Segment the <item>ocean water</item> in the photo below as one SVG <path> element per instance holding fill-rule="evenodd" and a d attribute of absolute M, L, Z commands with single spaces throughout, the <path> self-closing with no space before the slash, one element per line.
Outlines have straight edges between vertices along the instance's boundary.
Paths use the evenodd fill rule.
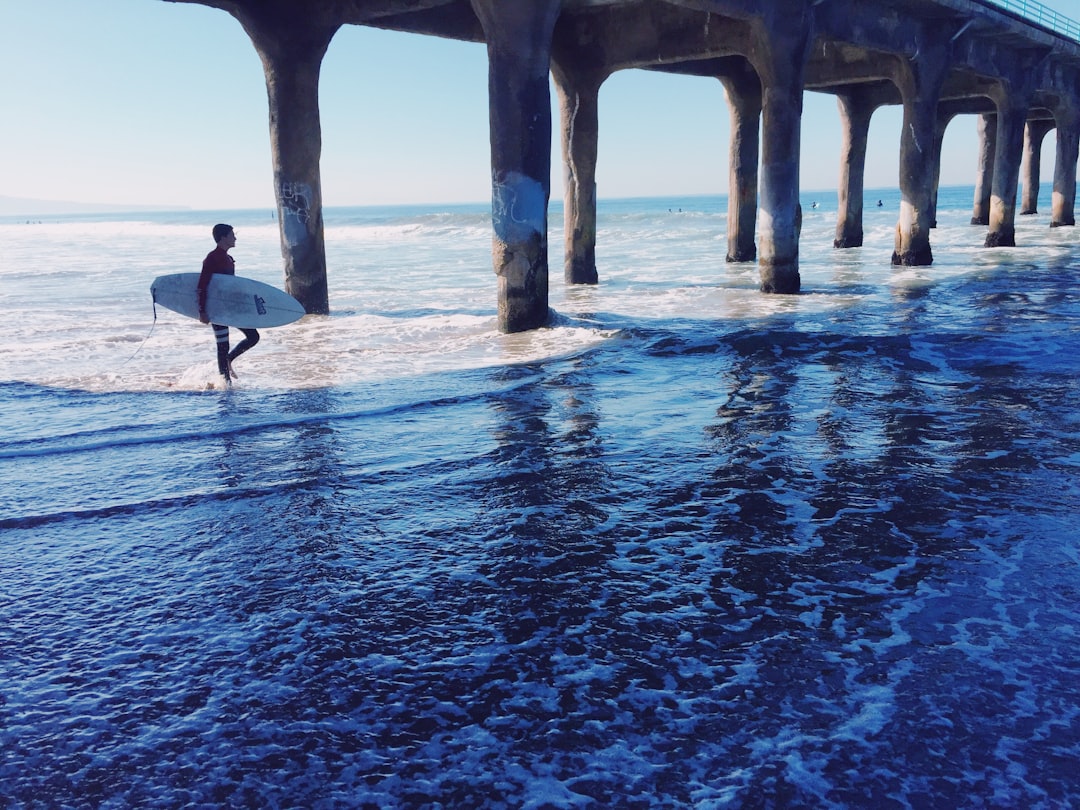
<path fill-rule="evenodd" d="M 237 272 L 281 285 L 277 228 L 271 211 L 189 212 L 0 220 L 0 772 L 0 808 L 522 808 L 1060 808 L 1080 806 L 1080 231 L 1048 228 L 1048 214 L 1017 218 L 1017 248 L 983 249 L 968 189 L 943 189 L 930 268 L 891 267 L 896 193 L 868 191 L 865 247 L 834 251 L 835 195 L 804 195 L 800 296 L 760 295 L 757 265 L 725 263 L 726 201 L 721 197 L 600 202 L 597 287 L 566 287 L 561 280 L 561 213 L 551 209 L 551 328 L 513 336 L 497 333 L 489 214 L 485 205 L 327 210 L 326 233 L 332 314 L 272 330 L 236 364 L 237 384 L 221 387 L 209 328 L 151 305 L 149 282 L 159 274 L 198 270 L 217 220 L 235 225 Z"/>

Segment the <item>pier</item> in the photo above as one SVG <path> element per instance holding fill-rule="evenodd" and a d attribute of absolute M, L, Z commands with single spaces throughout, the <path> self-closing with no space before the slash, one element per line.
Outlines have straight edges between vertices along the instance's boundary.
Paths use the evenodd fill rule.
<path fill-rule="evenodd" d="M 728 261 L 758 261 L 762 292 L 788 294 L 799 292 L 799 153 L 803 94 L 808 91 L 834 94 L 845 133 L 838 179 L 839 207 L 834 244 L 837 250 L 862 245 L 863 174 L 871 115 L 882 105 L 903 105 L 898 173 L 901 201 L 892 261 L 898 265 L 930 265 L 941 148 L 946 127 L 959 115 L 976 116 L 980 142 L 972 222 L 986 226 L 985 246 L 1015 245 L 1018 186 L 1023 183 L 1019 213 L 1032 213 L 1037 205 L 1041 147 L 1050 130 L 1057 136 L 1050 226 L 1074 226 L 1077 162 L 1080 151 L 1080 26 L 1025 0 L 474 0 L 169 0 L 198 3 L 224 10 L 240 21 L 262 59 L 268 89 L 271 148 L 287 289 L 312 313 L 329 312 L 320 181 L 321 127 L 317 94 L 321 62 L 334 35 L 343 25 L 360 25 L 485 43 L 488 52 L 493 245 L 500 329 L 511 333 L 544 326 L 548 317 L 548 205 L 551 189 L 551 78 L 557 94 L 563 160 L 565 225 L 564 272 L 568 284 L 597 284 L 595 171 L 598 147 L 598 98 L 603 81 L 619 70 L 646 69 L 714 78 L 723 84 L 731 116 Z"/>

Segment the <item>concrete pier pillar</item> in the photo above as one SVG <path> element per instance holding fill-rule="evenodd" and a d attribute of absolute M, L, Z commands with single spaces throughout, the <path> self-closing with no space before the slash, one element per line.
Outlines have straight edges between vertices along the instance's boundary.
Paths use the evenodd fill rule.
<path fill-rule="evenodd" d="M 931 229 L 937 228 L 937 208 L 940 182 L 941 164 L 941 158 L 945 133 L 956 113 L 952 111 L 939 109 L 937 119 L 935 136 L 932 155 L 933 163 L 933 173 L 932 190 L 929 214 L 929 224 Z"/>
<path fill-rule="evenodd" d="M 308 313 L 326 314 L 329 309 L 320 177 L 321 135 L 318 89 L 322 58 L 339 25 L 320 22 L 317 15 L 263 9 L 253 10 L 246 8 L 231 10 L 249 35 L 262 61 L 268 91 L 270 139 L 282 254 L 284 261 L 285 289 L 302 304 Z"/>
<path fill-rule="evenodd" d="M 1056 131 L 1056 153 L 1050 227 L 1075 226 L 1075 217 L 1076 180 L 1078 157 L 1080 153 L 1080 108 L 1064 106 L 1055 111 Z"/>
<path fill-rule="evenodd" d="M 914 266 L 931 265 L 933 260 L 930 237 L 934 183 L 936 171 L 933 153 L 937 132 L 937 110 L 941 89 L 949 64 L 949 49 L 946 44 L 937 42 L 925 34 L 919 43 L 919 59 L 902 58 L 897 61 L 896 83 L 902 94 L 904 111 L 901 138 L 899 175 L 901 196 L 900 212 L 892 261 L 893 265 Z"/>
<path fill-rule="evenodd" d="M 1054 122 L 1047 120 L 1028 120 L 1025 126 L 1021 171 L 1022 189 L 1020 215 L 1032 215 L 1037 213 L 1040 184 L 1041 160 L 1041 152 L 1043 141 L 1047 133 L 1054 127 Z"/>
<path fill-rule="evenodd" d="M 862 247 L 864 235 L 863 227 L 865 162 L 869 128 L 872 115 L 879 105 L 863 91 L 856 89 L 836 95 L 843 136 L 841 149 L 838 191 L 838 215 L 834 248 Z"/>
<path fill-rule="evenodd" d="M 1031 94 L 1019 70 L 1015 82 L 1010 84 L 1002 83 L 994 94 L 998 112 L 997 146 L 995 155 L 989 229 L 984 243 L 985 247 L 1015 246 L 1015 217 L 1017 188 L 1023 151 L 1023 143 L 1027 113 Z"/>
<path fill-rule="evenodd" d="M 754 27 L 749 59 L 760 77 L 762 88 L 762 136 L 758 233 L 758 260 L 762 292 L 797 294 L 801 285 L 798 261 L 799 231 L 799 164 L 804 75 L 811 39 L 809 13 L 804 3 L 774 2 L 764 10 L 764 25 Z"/>
<path fill-rule="evenodd" d="M 989 225 L 990 207 L 997 137 L 997 114 L 981 114 L 977 120 L 977 130 L 979 141 L 976 181 L 971 225 Z"/>
<path fill-rule="evenodd" d="M 753 261 L 757 255 L 755 232 L 758 204 L 758 187 L 759 131 L 762 108 L 762 92 L 760 79 L 750 64 L 743 57 L 737 57 L 730 69 L 718 77 L 725 89 L 730 117 L 729 176 L 727 249 L 726 262 Z"/>
<path fill-rule="evenodd" d="M 471 0 L 471 5 L 484 30 L 489 62 L 489 103 L 492 181 L 493 264 L 498 280 L 498 326 L 504 332 L 519 332 L 543 326 L 548 320 L 548 272 L 547 209 L 550 193 L 551 110 L 549 84 L 552 32 L 561 8 L 561 0 L 537 0 L 512 4 L 497 0 Z"/>
<path fill-rule="evenodd" d="M 595 258 L 596 238 L 596 185 L 595 180 L 598 145 L 598 99 L 599 89 L 606 76 L 593 73 L 583 74 L 564 68 L 557 60 L 553 60 L 552 69 L 560 109 L 562 154 L 564 174 L 564 277 L 567 284 L 597 284 L 598 278 Z"/>

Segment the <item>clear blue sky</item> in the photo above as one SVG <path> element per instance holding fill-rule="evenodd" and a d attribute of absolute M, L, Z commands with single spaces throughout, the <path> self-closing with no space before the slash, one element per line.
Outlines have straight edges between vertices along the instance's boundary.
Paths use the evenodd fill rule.
<path fill-rule="evenodd" d="M 196 208 L 273 207 L 265 85 L 260 61 L 241 26 L 225 12 L 199 5 L 147 0 L 0 0 L 0 196 L 115 204 L 181 205 Z M 490 199 L 486 54 L 482 45 L 349 26 L 335 36 L 323 65 L 321 84 L 324 204 L 341 205 L 484 201 Z M 611 77 L 601 89 L 598 188 L 601 197 L 727 193 L 728 112 L 721 85 L 715 80 L 626 70 Z M 834 97 L 807 93 L 803 127 L 802 187 L 806 190 L 834 189 L 837 180 L 840 133 Z M 866 187 L 896 187 L 900 111 L 890 108 L 874 114 Z M 974 117 L 955 118 L 946 135 L 942 184 L 974 183 L 976 139 Z M 556 119 L 552 197 L 563 195 Z M 1043 4 L 1063 14 L 1080 15 L 1078 0 L 1047 0 Z M 1053 176 L 1053 136 L 1044 143 L 1043 177 Z"/>

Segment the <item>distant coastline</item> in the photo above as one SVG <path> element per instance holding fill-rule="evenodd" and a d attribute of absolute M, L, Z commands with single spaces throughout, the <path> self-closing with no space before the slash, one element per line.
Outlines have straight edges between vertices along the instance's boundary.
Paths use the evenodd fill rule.
<path fill-rule="evenodd" d="M 31 217 L 61 214 L 85 214 L 145 211 L 175 211 L 188 210 L 186 206 L 89 203 L 70 201 L 47 200 L 4 196 L 0 195 L 0 216 L 22 216 Z"/>

